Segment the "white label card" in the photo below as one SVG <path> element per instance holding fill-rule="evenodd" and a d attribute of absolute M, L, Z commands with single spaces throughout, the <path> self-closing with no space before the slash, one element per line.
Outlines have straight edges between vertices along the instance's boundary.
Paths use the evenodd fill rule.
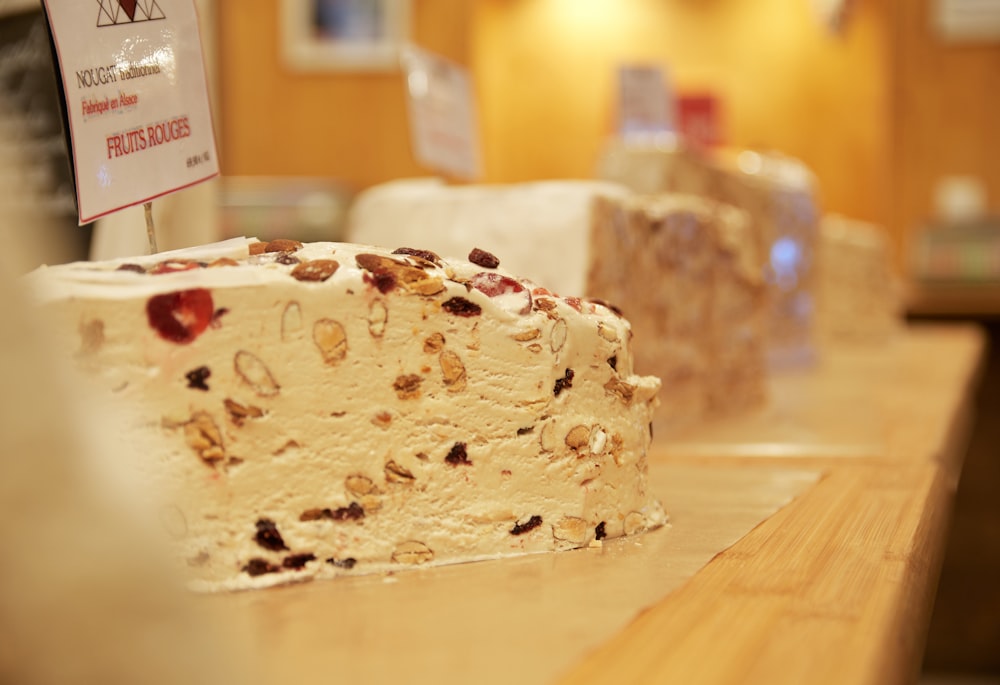
<path fill-rule="evenodd" d="M 207 181 L 219 173 L 196 10 L 193 0 L 43 0 L 55 44 L 67 109 L 80 223 L 87 223 L 102 216 Z"/>
<path fill-rule="evenodd" d="M 409 46 L 404 53 L 403 60 L 406 75 L 408 112 L 415 158 L 419 163 L 437 171 L 468 180 L 478 177 L 480 173 L 479 144 L 476 112 L 470 77 L 466 69 L 438 55 Z"/>
<path fill-rule="evenodd" d="M 619 86 L 619 132 L 625 139 L 648 136 L 673 130 L 673 102 L 666 78 L 661 68 L 655 66 L 634 65 L 620 67 L 618 76 Z"/>

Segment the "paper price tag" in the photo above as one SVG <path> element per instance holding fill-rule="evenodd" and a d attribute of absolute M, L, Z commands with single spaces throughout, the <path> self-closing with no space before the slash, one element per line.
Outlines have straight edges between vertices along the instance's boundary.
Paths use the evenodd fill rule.
<path fill-rule="evenodd" d="M 192 0 L 43 0 L 55 47 L 67 114 L 80 224 L 87 223 L 102 216 L 209 180 L 219 173 L 196 10 Z"/>
<path fill-rule="evenodd" d="M 404 52 L 403 61 L 406 73 L 408 110 L 414 154 L 418 162 L 430 168 L 465 179 L 475 179 L 480 172 L 477 120 L 470 78 L 466 69 L 444 58 L 424 50 L 411 47 Z"/>
<path fill-rule="evenodd" d="M 619 133 L 627 139 L 654 135 L 672 130 L 673 123 L 672 111 L 673 100 L 664 74 L 660 67 L 638 65 L 620 67 L 618 76 L 619 86 Z"/>

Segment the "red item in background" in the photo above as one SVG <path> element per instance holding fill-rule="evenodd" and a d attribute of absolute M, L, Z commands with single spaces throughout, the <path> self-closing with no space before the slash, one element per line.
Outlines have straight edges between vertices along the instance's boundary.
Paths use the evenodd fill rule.
<path fill-rule="evenodd" d="M 691 94 L 687 95 L 679 95 L 677 99 L 677 124 L 679 133 L 690 143 L 702 147 L 712 147 L 722 144 L 723 140 L 720 117 L 721 107 L 717 97 L 709 94 Z"/>

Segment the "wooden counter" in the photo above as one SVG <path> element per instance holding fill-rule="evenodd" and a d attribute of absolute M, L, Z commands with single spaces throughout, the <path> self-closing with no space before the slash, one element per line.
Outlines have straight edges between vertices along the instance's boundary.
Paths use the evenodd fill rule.
<path fill-rule="evenodd" d="M 770 406 L 754 414 L 690 427 L 683 436 L 657 434 L 650 457 L 650 484 L 672 516 L 669 527 L 573 552 L 415 570 L 386 577 L 362 576 L 206 599 L 230 624 L 245 628 L 265 682 L 360 682 L 549 684 L 659 683 L 874 684 L 913 682 L 918 672 L 970 415 L 970 401 L 985 341 L 975 327 L 910 327 L 884 348 L 825 349 L 819 365 L 775 377 Z M 798 439 L 802 452 L 777 443 L 782 434 Z M 760 449 L 740 450 L 741 442 L 756 443 Z M 716 445 L 718 453 L 692 446 Z"/>
<path fill-rule="evenodd" d="M 971 417 L 971 400 L 983 354 L 984 336 L 973 326 L 935 327 L 911 327 L 886 350 L 828 349 L 824 364 L 802 380 L 777 379 L 777 393 L 801 392 L 800 401 L 808 404 L 811 392 L 824 394 L 832 383 L 869 393 L 883 430 L 884 452 L 856 458 L 780 457 L 780 462 L 820 467 L 824 474 L 819 483 L 723 552 L 680 589 L 647 611 L 568 674 L 561 683 L 838 683 L 900 683 L 916 681 L 942 557 L 950 512 Z M 779 461 L 779 457 L 677 457 L 660 449 L 658 458 L 719 465 L 739 463 L 749 469 Z"/>

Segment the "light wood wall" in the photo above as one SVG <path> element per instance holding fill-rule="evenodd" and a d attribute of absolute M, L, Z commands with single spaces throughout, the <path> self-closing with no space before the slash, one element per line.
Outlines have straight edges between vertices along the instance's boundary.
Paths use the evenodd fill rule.
<path fill-rule="evenodd" d="M 222 167 L 225 175 L 335 177 L 354 190 L 395 178 L 426 174 L 412 159 L 401 73 L 306 73 L 293 71 L 282 63 L 279 20 L 280 0 L 217 0 L 221 111 Z M 464 64 L 467 60 L 468 46 L 469 4 L 466 0 L 416 0 L 413 4 L 413 36 L 416 43 Z"/>
<path fill-rule="evenodd" d="M 927 26 L 929 0 L 855 0 L 846 30 L 836 35 L 819 27 L 806 0 L 413 0 L 415 42 L 470 67 L 477 91 L 486 182 L 514 182 L 548 178 L 585 178 L 593 175 L 601 148 L 615 127 L 614 70 L 622 62 L 652 62 L 667 66 L 679 91 L 717 93 L 722 103 L 726 143 L 737 146 L 771 148 L 800 158 L 818 173 L 823 208 L 889 226 L 902 253 L 910 231 L 929 212 L 932 183 L 942 173 L 977 173 L 987 178 L 993 198 L 1000 197 L 996 112 L 1000 110 L 1000 48 L 945 48 L 937 45 Z M 356 190 L 394 178 L 428 174 L 412 160 L 401 75 L 294 73 L 280 64 L 278 28 L 279 0 L 218 0 L 223 172 L 240 175 L 317 175 L 337 177 Z"/>
<path fill-rule="evenodd" d="M 987 187 L 990 210 L 1000 215 L 1000 41 L 989 44 L 945 44 L 931 29 L 931 0 L 896 0 L 896 32 L 893 86 L 894 113 L 891 157 L 894 183 L 891 223 L 896 229 L 903 249 L 907 247 L 909 237 L 934 214 L 933 195 L 936 181 L 946 175 L 973 175 L 982 178 Z"/>

